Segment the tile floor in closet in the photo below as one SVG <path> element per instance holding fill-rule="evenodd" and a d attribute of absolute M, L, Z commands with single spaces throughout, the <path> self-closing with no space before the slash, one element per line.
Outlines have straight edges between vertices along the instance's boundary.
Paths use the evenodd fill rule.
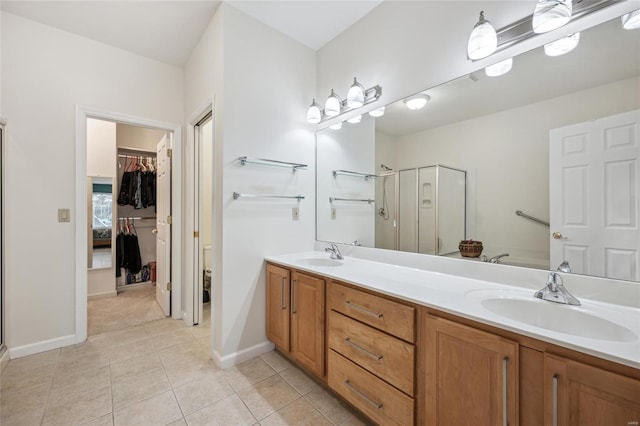
<path fill-rule="evenodd" d="M 210 323 L 186 328 L 181 321 L 163 319 L 91 336 L 85 343 L 11 360 L 0 376 L 0 422 L 2 426 L 87 424 L 94 425 L 226 425 L 362 425 L 367 423 L 276 352 L 270 352 L 225 370 L 218 370 L 210 358 Z"/>

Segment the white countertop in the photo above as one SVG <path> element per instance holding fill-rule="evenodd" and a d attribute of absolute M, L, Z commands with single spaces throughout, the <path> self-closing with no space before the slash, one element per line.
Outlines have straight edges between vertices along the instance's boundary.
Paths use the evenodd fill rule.
<path fill-rule="evenodd" d="M 269 262 L 325 276 L 411 302 L 510 331 L 639 369 L 640 367 L 640 309 L 581 298 L 582 306 L 570 306 L 534 299 L 532 289 L 490 282 L 350 257 L 337 262 L 335 266 L 309 264 L 309 259 L 329 259 L 329 255 L 323 252 L 312 251 L 265 257 Z M 565 333 L 535 326 L 497 314 L 484 307 L 482 301 L 488 293 L 492 298 L 520 299 L 519 301 L 547 304 L 554 313 L 564 314 L 563 309 L 576 311 L 567 315 L 578 314 L 572 319 L 598 317 L 625 328 L 625 341 L 600 339 Z M 585 321 L 579 327 L 588 327 Z"/>

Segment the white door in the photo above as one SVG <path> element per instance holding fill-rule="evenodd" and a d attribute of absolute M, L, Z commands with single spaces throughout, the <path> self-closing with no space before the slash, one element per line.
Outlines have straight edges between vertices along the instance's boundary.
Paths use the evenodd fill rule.
<path fill-rule="evenodd" d="M 156 299 L 166 316 L 170 316 L 171 296 L 170 284 L 171 278 L 171 225 L 170 221 L 171 209 L 171 161 L 169 155 L 169 138 L 166 134 L 157 145 L 157 184 L 156 188 L 157 194 L 157 235 L 156 248 L 157 256 Z"/>
<path fill-rule="evenodd" d="M 569 262 L 573 272 L 610 278 L 640 281 L 640 234 L 638 230 L 638 204 L 640 197 L 639 183 L 640 169 L 638 162 L 640 155 L 640 111 L 633 111 L 550 131 L 550 262 L 553 269 L 564 260 Z"/>

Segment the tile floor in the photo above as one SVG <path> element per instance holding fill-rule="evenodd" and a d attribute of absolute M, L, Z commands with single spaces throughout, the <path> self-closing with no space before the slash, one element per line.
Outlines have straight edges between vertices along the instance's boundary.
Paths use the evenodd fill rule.
<path fill-rule="evenodd" d="M 225 370 L 218 370 L 210 358 L 210 327 L 208 323 L 193 327 L 185 327 L 181 321 L 164 319 L 129 327 L 125 329 L 91 336 L 82 344 L 11 360 L 0 376 L 0 422 L 1 426 L 56 425 L 134 425 L 139 426 L 176 425 L 362 425 L 367 424 L 277 352 L 270 352 Z"/>

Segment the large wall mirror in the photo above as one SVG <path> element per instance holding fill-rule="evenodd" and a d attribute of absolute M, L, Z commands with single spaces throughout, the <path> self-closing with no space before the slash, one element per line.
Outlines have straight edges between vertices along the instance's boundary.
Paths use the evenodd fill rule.
<path fill-rule="evenodd" d="M 421 92 L 428 101 L 422 109 L 410 110 L 404 99 L 386 106 L 385 116 L 375 118 L 365 115 L 358 124 L 344 123 L 341 129 L 327 129 L 317 132 L 317 239 L 387 249 L 459 257 L 458 242 L 464 239 L 481 240 L 487 260 L 518 266 L 553 269 L 566 259 L 574 273 L 640 282 L 640 234 L 638 230 L 640 193 L 640 29 L 624 30 L 618 18 L 581 32 L 578 47 L 563 56 L 548 57 L 541 47 L 513 58 L 513 68 L 506 74 L 491 78 L 482 70 Z"/>

